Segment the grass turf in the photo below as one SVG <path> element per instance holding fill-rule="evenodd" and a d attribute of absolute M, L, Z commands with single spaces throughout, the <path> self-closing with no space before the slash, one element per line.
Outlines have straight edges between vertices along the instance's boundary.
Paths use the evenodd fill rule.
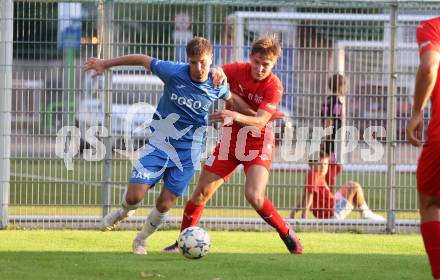
<path fill-rule="evenodd" d="M 124 231 L 103 233 L 95 231 L 43 231 L 6 230 L 0 232 L 0 263 L 1 279 L 15 280 L 29 279 L 213 279 L 220 280 L 231 279 L 431 279 L 427 258 L 424 252 L 422 241 L 419 235 L 387 235 L 312 233 L 301 233 L 304 247 L 304 254 L 300 256 L 288 254 L 283 244 L 275 232 L 210 232 L 212 245 L 209 255 L 199 260 L 187 260 L 179 254 L 160 254 L 160 249 L 170 244 L 177 237 L 177 231 L 161 231 L 150 237 L 148 245 L 149 256 L 137 256 L 130 253 L 131 241 L 136 232 Z"/>

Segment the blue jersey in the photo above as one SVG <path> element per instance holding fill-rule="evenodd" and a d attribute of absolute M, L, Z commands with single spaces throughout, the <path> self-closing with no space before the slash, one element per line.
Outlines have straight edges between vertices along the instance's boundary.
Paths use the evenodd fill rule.
<path fill-rule="evenodd" d="M 218 99 L 228 99 L 230 95 L 229 86 L 221 86 L 214 89 L 211 74 L 207 81 L 199 83 L 191 80 L 190 73 L 190 66 L 186 63 L 178 63 L 153 59 L 150 67 L 151 71 L 161 79 L 164 83 L 164 92 L 159 102 L 153 118 L 152 127 L 153 133 L 150 141 L 153 145 L 155 141 L 160 143 L 165 138 L 174 148 L 201 148 L 205 140 L 205 133 L 208 122 L 208 115 L 210 106 Z M 164 122 L 165 119 L 173 120 Z"/>

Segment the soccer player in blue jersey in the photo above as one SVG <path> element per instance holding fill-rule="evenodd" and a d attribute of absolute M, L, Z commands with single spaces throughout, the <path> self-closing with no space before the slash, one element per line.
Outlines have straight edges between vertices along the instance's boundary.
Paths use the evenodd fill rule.
<path fill-rule="evenodd" d="M 102 230 L 112 230 L 123 220 L 132 215 L 142 202 L 146 192 L 153 187 L 162 178 L 164 183 L 156 204 L 149 214 L 142 230 L 138 233 L 133 242 L 133 253 L 146 255 L 146 240 L 164 222 L 169 211 L 179 197 L 186 192 L 189 183 L 195 171 L 195 165 L 200 162 L 201 150 L 205 140 L 205 130 L 208 118 L 209 108 L 217 99 L 232 100 L 228 85 L 214 86 L 210 69 L 212 61 L 212 47 L 209 41 L 200 37 L 195 37 L 187 44 L 186 51 L 190 63 L 178 63 L 160 60 L 147 55 L 129 55 L 106 60 L 91 58 L 85 63 L 85 71 L 94 70 L 98 76 L 110 67 L 122 65 L 136 65 L 143 66 L 161 79 L 164 83 L 164 91 L 158 105 L 151 124 L 153 133 L 148 142 L 142 149 L 139 159 L 133 168 L 127 189 L 123 196 L 120 208 L 104 217 L 102 223 Z"/>

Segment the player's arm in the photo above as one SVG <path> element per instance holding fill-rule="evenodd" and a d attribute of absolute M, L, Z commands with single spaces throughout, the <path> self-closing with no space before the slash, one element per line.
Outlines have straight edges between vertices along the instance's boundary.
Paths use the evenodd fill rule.
<path fill-rule="evenodd" d="M 297 212 L 301 212 L 303 208 L 302 204 L 303 196 L 302 194 L 302 196 L 298 198 L 296 203 L 294 207 L 291 209 L 290 218 L 294 219 L 296 215 Z"/>
<path fill-rule="evenodd" d="M 142 66 L 148 70 L 150 70 L 151 63 L 153 59 L 151 56 L 138 54 L 133 54 L 135 55 L 130 55 L 122 56 L 110 59 L 100 59 L 92 57 L 88 59 L 84 65 L 84 71 L 94 70 L 96 72 L 95 76 L 100 75 L 106 70 L 112 67 L 117 66 L 127 65 L 136 66 Z"/>
<path fill-rule="evenodd" d="M 311 207 L 313 200 L 313 192 L 310 192 L 304 191 L 299 209 L 302 209 L 301 219 L 306 219 L 309 211 Z"/>
<path fill-rule="evenodd" d="M 217 111 L 211 116 L 211 120 L 216 121 L 234 121 L 239 124 L 243 126 L 250 126 L 260 130 L 266 126 L 268 122 L 272 119 L 273 114 L 276 113 L 276 108 L 281 99 L 282 91 L 282 87 L 280 82 L 271 84 L 267 87 L 262 95 L 265 97 L 260 104 L 255 116 L 249 116 L 242 114 L 238 112 L 234 112 L 229 110 Z"/>
<path fill-rule="evenodd" d="M 230 110 L 238 112 L 245 115 L 251 116 L 255 116 L 257 113 L 256 111 L 252 109 L 250 105 L 243 100 L 238 94 L 235 94 L 231 92 L 231 96 L 226 102 L 226 108 Z"/>
<path fill-rule="evenodd" d="M 256 111 L 251 108 L 249 104 L 248 104 L 238 95 L 231 92 L 230 93 L 229 97 L 226 101 L 226 109 L 238 112 L 245 115 L 252 116 L 256 116 Z M 211 72 L 213 80 L 213 85 L 216 87 L 226 84 L 228 80 L 226 75 L 222 67 L 211 67 Z"/>
<path fill-rule="evenodd" d="M 216 122 L 220 122 L 219 121 L 227 123 L 234 121 L 241 125 L 246 126 L 252 126 L 260 130 L 265 127 L 272 117 L 272 113 L 262 109 L 259 109 L 255 116 L 247 116 L 243 114 L 234 111 L 228 110 L 218 110 L 209 116 L 209 120 Z"/>
<path fill-rule="evenodd" d="M 227 100 L 226 105 L 226 109 L 232 110 L 248 116 L 256 116 L 257 112 L 251 108 L 251 106 L 246 102 L 237 94 L 235 94 L 231 92 L 231 98 Z M 285 117 L 285 114 L 279 111 L 277 111 L 272 114 L 270 121 L 271 120 L 281 119 Z"/>
<path fill-rule="evenodd" d="M 415 91 L 414 102 L 412 110 L 412 116 L 407 125 L 406 132 L 407 130 L 408 140 L 413 146 L 421 146 L 421 126 L 423 118 L 423 111 L 431 95 L 437 79 L 440 60 L 440 52 L 429 50 L 422 54 L 419 67 L 416 76 Z"/>

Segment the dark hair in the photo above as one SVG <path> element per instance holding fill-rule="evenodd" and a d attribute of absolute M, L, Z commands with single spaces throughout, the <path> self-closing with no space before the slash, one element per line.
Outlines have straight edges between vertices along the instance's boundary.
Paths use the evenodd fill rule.
<path fill-rule="evenodd" d="M 346 80 L 346 79 L 344 75 L 340 74 L 334 74 L 333 76 L 328 79 L 328 86 L 332 93 L 338 93 L 344 82 L 345 84 Z"/>
<path fill-rule="evenodd" d="M 195 37 L 189 41 L 186 47 L 186 53 L 188 57 L 194 56 L 198 56 L 206 54 L 212 54 L 212 46 L 210 42 L 206 38 L 200 37 Z"/>
<path fill-rule="evenodd" d="M 308 164 L 313 164 L 318 162 L 322 160 L 322 159 L 329 158 L 329 154 L 322 150 L 318 153 L 314 153 L 310 158 L 308 162 L 310 163 Z"/>
<path fill-rule="evenodd" d="M 281 49 L 280 44 L 276 35 L 274 34 L 268 34 L 258 39 L 252 44 L 251 51 L 251 55 L 253 55 L 257 53 L 270 58 L 270 59 L 275 58 L 275 59 L 279 57 L 281 53 Z"/>

